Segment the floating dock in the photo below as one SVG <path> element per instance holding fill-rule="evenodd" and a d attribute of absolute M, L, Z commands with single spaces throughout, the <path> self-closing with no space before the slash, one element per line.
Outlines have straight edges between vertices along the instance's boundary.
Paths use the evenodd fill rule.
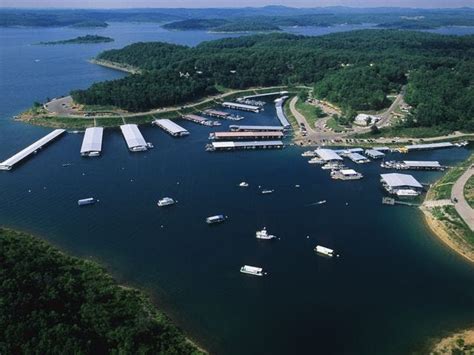
<path fill-rule="evenodd" d="M 228 141 L 224 142 L 213 142 L 205 147 L 207 151 L 224 151 L 244 149 L 244 150 L 255 149 L 281 149 L 284 145 L 282 141 L 257 141 L 241 142 Z"/>
<path fill-rule="evenodd" d="M 425 150 L 435 149 L 450 148 L 455 147 L 454 143 L 448 142 L 442 142 L 438 143 L 422 144 L 409 145 L 404 147 L 403 150 L 405 150 L 408 152 L 412 151 Z"/>
<path fill-rule="evenodd" d="M 259 106 L 257 106 L 244 104 L 233 102 L 223 102 L 222 105 L 223 107 L 233 109 L 251 112 L 257 113 L 261 111 L 263 109 Z"/>
<path fill-rule="evenodd" d="M 138 128 L 137 124 L 127 124 L 119 126 L 125 139 L 128 147 L 131 152 L 147 151 L 148 145 Z"/>
<path fill-rule="evenodd" d="M 103 132 L 103 127 L 91 127 L 86 129 L 83 140 L 80 152 L 82 156 L 99 156 L 101 152 L 102 148 Z"/>
<path fill-rule="evenodd" d="M 174 122 L 168 119 L 157 119 L 152 122 L 152 123 L 163 129 L 165 131 L 171 135 L 175 137 L 180 137 L 189 135 L 189 131 L 188 131 Z"/>
<path fill-rule="evenodd" d="M 344 159 L 340 156 L 334 151 L 330 149 L 326 149 L 320 148 L 321 149 L 316 149 L 315 152 L 320 158 L 326 162 L 337 161 L 341 161 Z"/>
<path fill-rule="evenodd" d="M 183 119 L 196 123 L 207 126 L 212 126 L 215 124 L 210 120 L 209 120 L 206 118 L 198 115 L 192 114 L 188 114 L 182 116 Z"/>
<path fill-rule="evenodd" d="M 288 93 L 288 91 L 277 91 L 279 92 L 274 92 L 259 94 L 244 96 L 241 98 L 246 100 L 248 99 L 252 99 L 262 97 L 274 96 L 279 95 L 287 95 Z"/>
<path fill-rule="evenodd" d="M 238 125 L 230 125 L 229 128 L 232 131 L 240 132 L 251 131 L 282 131 L 285 129 L 281 126 L 266 126 Z"/>
<path fill-rule="evenodd" d="M 66 132 L 64 129 L 56 129 L 37 141 L 14 155 L 8 159 L 0 163 L 0 170 L 12 170 L 13 166 L 37 151 L 42 148 L 46 145 Z"/>
<path fill-rule="evenodd" d="M 279 120 L 284 129 L 289 129 L 291 125 L 290 124 L 284 113 L 283 106 L 285 101 L 288 97 L 289 96 L 284 96 L 275 100 L 275 105 L 276 109 L 277 117 Z"/>
<path fill-rule="evenodd" d="M 381 164 L 381 167 L 385 168 L 401 170 L 444 170 L 448 167 L 442 165 L 437 161 L 386 161 Z"/>
<path fill-rule="evenodd" d="M 210 109 L 206 109 L 208 110 L 204 110 L 202 113 L 208 116 L 213 117 L 224 119 L 229 117 L 230 115 L 231 114 L 226 112 Z"/>
<path fill-rule="evenodd" d="M 390 152 L 393 150 L 390 147 L 386 146 L 375 146 L 377 147 L 372 147 L 372 150 L 375 150 L 381 152 Z"/>
<path fill-rule="evenodd" d="M 209 139 L 218 140 L 231 140 L 235 139 L 240 140 L 274 140 L 283 138 L 283 132 L 261 131 L 254 131 L 250 132 L 215 132 L 210 134 Z"/>
<path fill-rule="evenodd" d="M 420 194 L 424 187 L 411 175 L 405 174 L 391 173 L 389 174 L 381 174 L 381 181 L 383 186 L 389 193 L 398 195 L 399 191 L 412 191 L 416 193 L 416 194 Z"/>
<path fill-rule="evenodd" d="M 385 155 L 386 154 L 378 150 L 373 149 L 369 149 L 365 151 L 365 153 L 366 155 L 373 159 L 380 159 L 384 157 Z"/>
<path fill-rule="evenodd" d="M 333 150 L 338 154 L 343 155 L 347 155 L 353 153 L 362 153 L 364 150 L 361 148 L 346 148 L 348 149 L 343 149 Z"/>

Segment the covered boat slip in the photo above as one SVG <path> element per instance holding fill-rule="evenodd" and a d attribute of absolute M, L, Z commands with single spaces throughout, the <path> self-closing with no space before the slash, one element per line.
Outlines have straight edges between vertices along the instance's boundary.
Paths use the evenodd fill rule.
<path fill-rule="evenodd" d="M 147 151 L 147 144 L 136 124 L 127 124 L 119 126 L 125 139 L 128 147 L 130 151 L 134 152 L 143 151 Z"/>
<path fill-rule="evenodd" d="M 198 115 L 192 114 L 185 114 L 187 115 L 183 115 L 182 118 L 189 121 L 203 125 L 209 125 L 213 122 L 208 119 L 204 117 Z"/>
<path fill-rule="evenodd" d="M 449 142 L 440 142 L 440 143 L 420 144 L 410 145 L 403 147 L 408 151 L 425 150 L 432 149 L 451 148 L 455 146 L 453 143 Z"/>
<path fill-rule="evenodd" d="M 380 159 L 384 157 L 385 155 L 386 154 L 382 152 L 374 149 L 369 149 L 365 151 L 365 153 L 366 155 L 373 159 Z"/>
<path fill-rule="evenodd" d="M 153 121 L 153 125 L 154 124 L 161 128 L 168 133 L 173 136 L 178 137 L 189 135 L 189 131 L 188 131 L 174 122 L 168 119 L 157 119 Z"/>
<path fill-rule="evenodd" d="M 223 102 L 222 105 L 223 107 L 233 109 L 252 112 L 259 113 L 262 108 L 258 106 L 244 104 L 233 102 Z"/>
<path fill-rule="evenodd" d="M 207 146 L 207 151 L 224 151 L 229 150 L 250 149 L 276 149 L 283 148 L 284 145 L 282 141 L 253 141 L 243 142 L 225 141 L 223 142 L 213 142 Z"/>
<path fill-rule="evenodd" d="M 315 152 L 318 156 L 326 162 L 335 161 L 341 161 L 344 159 L 340 156 L 334 151 L 330 149 L 319 148 L 321 149 L 316 149 Z"/>
<path fill-rule="evenodd" d="M 359 164 L 362 163 L 366 163 L 370 161 L 369 159 L 368 159 L 364 156 L 358 153 L 350 153 L 346 155 L 347 157 L 348 158 L 354 162 Z"/>
<path fill-rule="evenodd" d="M 416 191 L 422 191 L 423 187 L 412 175 L 404 174 L 392 173 L 387 174 L 381 174 L 381 180 L 388 192 L 395 193 L 399 190 L 412 189 Z"/>
<path fill-rule="evenodd" d="M 229 128 L 231 131 L 240 132 L 244 132 L 249 131 L 247 132 L 254 131 L 280 131 L 280 132 L 284 130 L 284 128 L 280 126 L 268 126 L 248 125 L 230 125 Z"/>
<path fill-rule="evenodd" d="M 82 156 L 96 156 L 100 154 L 102 149 L 103 129 L 102 127 L 91 127 L 86 129 L 83 140 L 80 152 Z"/>
<path fill-rule="evenodd" d="M 290 92 L 286 91 L 281 91 L 277 92 L 273 92 L 260 94 L 249 95 L 247 96 L 243 96 L 242 99 L 252 99 L 262 97 L 274 96 L 279 95 L 286 95 Z"/>
<path fill-rule="evenodd" d="M 63 129 L 56 129 L 45 136 L 41 138 L 29 146 L 25 148 L 8 159 L 0 163 L 0 170 L 12 170 L 13 166 L 21 161 L 30 155 L 37 152 L 38 149 L 40 149 L 47 144 L 60 136 L 67 131 Z"/>
<path fill-rule="evenodd" d="M 282 126 L 286 129 L 290 128 L 290 124 L 286 117 L 285 113 L 284 115 L 283 105 L 288 96 L 285 96 L 275 100 L 275 104 L 277 116 Z"/>
<path fill-rule="evenodd" d="M 250 132 L 215 132 L 210 134 L 209 138 L 216 140 L 230 140 L 234 139 L 243 140 L 267 139 L 272 140 L 279 139 L 283 138 L 283 132 L 270 132 L 272 131 L 267 132 L 263 131 L 261 132 L 255 131 Z"/>

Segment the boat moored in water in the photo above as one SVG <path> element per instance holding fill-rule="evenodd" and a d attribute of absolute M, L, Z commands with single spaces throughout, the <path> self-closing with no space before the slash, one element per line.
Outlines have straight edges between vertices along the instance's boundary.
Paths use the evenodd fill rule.
<path fill-rule="evenodd" d="M 211 216 L 206 218 L 206 222 L 207 224 L 211 224 L 220 223 L 226 220 L 228 217 L 224 215 L 214 215 L 216 216 Z"/>
<path fill-rule="evenodd" d="M 240 183 L 239 186 L 240 187 L 247 187 L 250 185 L 246 182 L 244 181 Z"/>
<path fill-rule="evenodd" d="M 270 194 L 274 192 L 274 190 L 272 189 L 264 189 L 266 190 L 262 190 L 261 193 L 264 194 Z"/>
<path fill-rule="evenodd" d="M 161 199 L 160 199 L 157 204 L 160 208 L 161 207 L 172 205 L 176 203 L 177 202 L 173 199 L 169 197 L 165 197 Z"/>
<path fill-rule="evenodd" d="M 318 245 L 317 245 L 314 250 L 319 254 L 329 257 L 333 257 L 334 255 L 334 250 Z"/>
<path fill-rule="evenodd" d="M 265 227 L 261 230 L 256 232 L 256 238 L 258 239 L 269 240 L 274 239 L 277 237 L 274 235 L 268 234 L 268 233 Z"/>
<path fill-rule="evenodd" d="M 78 204 L 79 206 L 83 206 L 92 204 L 96 203 L 96 199 L 92 197 L 88 198 L 86 198 L 78 200 Z"/>
<path fill-rule="evenodd" d="M 243 273 L 252 275 L 257 276 L 264 276 L 263 269 L 259 267 L 257 267 L 247 265 L 245 265 L 241 267 L 240 272 Z"/>

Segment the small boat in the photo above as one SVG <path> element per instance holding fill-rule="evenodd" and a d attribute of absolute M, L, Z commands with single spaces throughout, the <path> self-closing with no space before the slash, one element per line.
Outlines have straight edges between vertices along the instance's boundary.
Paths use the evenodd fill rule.
<path fill-rule="evenodd" d="M 318 245 L 317 245 L 314 250 L 318 253 L 325 256 L 332 257 L 334 256 L 334 250 Z"/>
<path fill-rule="evenodd" d="M 301 156 L 306 157 L 315 157 L 316 155 L 317 154 L 313 151 L 306 151 L 302 153 Z"/>
<path fill-rule="evenodd" d="M 261 230 L 256 232 L 256 238 L 258 239 L 269 240 L 274 239 L 277 237 L 274 235 L 268 234 L 268 233 L 265 227 Z"/>
<path fill-rule="evenodd" d="M 263 276 L 263 269 L 259 267 L 249 266 L 250 265 L 245 265 L 241 267 L 240 272 L 243 273 L 258 276 Z"/>
<path fill-rule="evenodd" d="M 264 194 L 270 194 L 274 192 L 274 191 L 273 189 L 269 190 L 271 189 L 264 189 L 266 190 L 262 190 L 261 193 Z"/>
<path fill-rule="evenodd" d="M 64 163 L 63 162 L 62 167 L 66 167 L 74 165 L 71 163 Z"/>
<path fill-rule="evenodd" d="M 90 152 L 87 156 L 92 157 L 96 157 L 100 156 L 100 152 L 96 151 L 92 151 L 94 152 Z"/>
<path fill-rule="evenodd" d="M 169 197 L 165 197 L 161 199 L 160 199 L 157 204 L 160 208 L 161 207 L 172 205 L 176 203 L 177 202 L 173 199 Z"/>
<path fill-rule="evenodd" d="M 92 204 L 96 203 L 96 199 L 92 197 L 88 198 L 78 200 L 78 204 L 79 206 L 83 206 Z"/>
<path fill-rule="evenodd" d="M 211 224 L 220 223 L 226 220 L 229 217 L 222 215 L 214 215 L 216 216 L 211 216 L 206 218 L 206 222 L 207 224 Z"/>
<path fill-rule="evenodd" d="M 325 162 L 324 160 L 318 157 L 315 157 L 311 159 L 307 162 L 310 164 L 324 164 Z"/>
<path fill-rule="evenodd" d="M 151 148 L 149 149 L 154 148 L 154 146 L 151 142 L 147 142 L 146 144 L 147 148 Z"/>
<path fill-rule="evenodd" d="M 324 204 L 328 201 L 325 200 L 322 200 L 315 203 L 315 204 L 319 205 Z"/>
<path fill-rule="evenodd" d="M 344 167 L 344 165 L 340 163 L 328 162 L 330 163 L 327 163 L 321 167 L 324 170 L 332 170 L 343 169 Z"/>
<path fill-rule="evenodd" d="M 242 181 L 239 185 L 239 187 L 247 187 L 250 185 L 248 183 L 243 181 L 243 183 Z"/>

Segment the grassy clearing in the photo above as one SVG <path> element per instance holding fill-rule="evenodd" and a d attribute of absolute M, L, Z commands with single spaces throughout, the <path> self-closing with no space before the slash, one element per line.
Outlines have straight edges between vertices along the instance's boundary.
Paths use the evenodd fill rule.
<path fill-rule="evenodd" d="M 316 107 L 303 101 L 300 99 L 296 102 L 295 106 L 296 110 L 302 114 L 306 119 L 309 125 L 314 128 L 315 126 L 316 121 L 322 118 L 317 116 L 317 111 Z"/>
<path fill-rule="evenodd" d="M 432 213 L 435 218 L 441 222 L 447 229 L 452 237 L 455 237 L 461 241 L 467 242 L 471 247 L 474 246 L 474 233 L 465 223 L 456 211 L 454 206 L 445 206 L 443 207 L 439 207 L 433 208 Z"/>
<path fill-rule="evenodd" d="M 471 207 L 474 208 L 474 176 L 471 176 L 467 182 L 466 183 L 464 189 L 464 195 L 466 199 L 466 200 Z"/>
<path fill-rule="evenodd" d="M 331 117 L 331 118 L 327 120 L 327 124 L 326 122 L 328 128 L 335 132 L 342 132 L 344 131 L 344 127 L 340 125 L 339 124 L 335 119 Z"/>

